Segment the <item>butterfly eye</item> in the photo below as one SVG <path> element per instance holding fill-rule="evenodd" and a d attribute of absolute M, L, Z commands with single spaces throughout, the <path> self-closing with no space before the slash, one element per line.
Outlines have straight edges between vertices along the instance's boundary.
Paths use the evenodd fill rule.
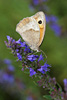
<path fill-rule="evenodd" d="M 42 21 L 40 20 L 37 22 L 40 24 L 42 24 Z"/>

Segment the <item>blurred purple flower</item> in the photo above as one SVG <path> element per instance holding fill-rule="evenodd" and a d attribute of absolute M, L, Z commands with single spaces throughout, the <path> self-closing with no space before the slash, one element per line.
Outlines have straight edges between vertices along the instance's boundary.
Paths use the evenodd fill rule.
<path fill-rule="evenodd" d="M 46 0 L 32 0 L 34 5 L 36 6 L 41 3 L 48 1 Z"/>
<path fill-rule="evenodd" d="M 19 44 L 21 43 L 21 37 L 20 39 L 15 42 Z"/>
<path fill-rule="evenodd" d="M 38 5 L 39 4 L 39 0 L 32 0 L 34 5 Z"/>
<path fill-rule="evenodd" d="M 38 61 L 40 61 L 44 59 L 42 55 L 42 53 L 39 57 Z"/>
<path fill-rule="evenodd" d="M 8 41 L 10 42 L 12 40 L 12 42 L 15 42 L 14 38 L 13 41 L 12 38 L 9 36 L 7 36 Z"/>
<path fill-rule="evenodd" d="M 65 79 L 63 80 L 64 84 L 64 88 L 67 93 L 67 79 Z"/>
<path fill-rule="evenodd" d="M 14 82 L 14 78 L 13 75 L 10 75 L 6 73 L 3 73 L 2 80 L 3 78 L 3 82 L 7 82 L 12 83 Z"/>
<path fill-rule="evenodd" d="M 22 57 L 20 53 L 17 53 L 17 56 L 20 61 L 22 60 Z"/>
<path fill-rule="evenodd" d="M 42 67 L 37 70 L 39 71 L 43 74 L 44 74 L 48 71 L 49 71 L 51 70 L 47 68 L 50 67 L 52 67 L 46 63 L 42 66 L 40 66 Z"/>
<path fill-rule="evenodd" d="M 16 49 L 17 54 L 19 50 L 20 49 Z"/>
<path fill-rule="evenodd" d="M 46 22 L 49 24 L 50 28 L 54 31 L 57 36 L 59 36 L 61 32 L 61 27 L 57 24 L 58 18 L 57 17 L 52 15 L 48 16 L 46 14 Z"/>
<path fill-rule="evenodd" d="M 8 41 L 12 38 L 9 36 L 7 36 Z"/>
<path fill-rule="evenodd" d="M 64 86 L 66 86 L 67 84 L 67 79 L 64 79 L 63 82 L 64 82 Z"/>
<path fill-rule="evenodd" d="M 31 53 L 31 48 L 30 50 L 29 46 L 25 45 L 24 53 L 25 52 Z"/>
<path fill-rule="evenodd" d="M 30 96 L 29 96 L 25 99 L 28 100 L 32 100 L 34 99 Z"/>
<path fill-rule="evenodd" d="M 47 16 L 49 15 L 46 15 L 46 22 L 48 23 L 52 22 L 50 23 L 55 22 L 59 21 L 57 20 L 59 19 L 55 16 L 51 15 Z"/>
<path fill-rule="evenodd" d="M 32 62 L 36 60 L 36 59 L 40 56 L 36 55 L 31 54 L 33 55 L 28 55 L 27 59 L 31 61 Z"/>
<path fill-rule="evenodd" d="M 36 74 L 36 73 L 31 67 L 30 69 L 30 76 L 32 76 Z"/>
<path fill-rule="evenodd" d="M 7 59 L 4 59 L 4 63 L 8 65 L 12 64 L 11 63 L 11 60 Z"/>
<path fill-rule="evenodd" d="M 15 70 L 14 66 L 10 65 L 7 67 L 9 71 L 14 72 Z"/>
<path fill-rule="evenodd" d="M 58 24 L 54 23 L 55 24 L 51 24 L 50 26 L 53 31 L 54 31 L 57 36 L 59 36 L 61 32 L 61 28 Z"/>

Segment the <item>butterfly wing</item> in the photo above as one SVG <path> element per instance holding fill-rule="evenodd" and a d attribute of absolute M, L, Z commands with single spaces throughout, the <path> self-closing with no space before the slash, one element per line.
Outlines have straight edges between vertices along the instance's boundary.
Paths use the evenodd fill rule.
<path fill-rule="evenodd" d="M 40 29 L 36 20 L 32 17 L 29 17 L 25 18 L 18 23 L 16 27 L 16 30 L 21 36 L 24 40 L 31 48 L 31 49 L 36 50 L 38 49 L 38 45 L 40 36 Z"/>
<path fill-rule="evenodd" d="M 40 46 L 44 38 L 46 26 L 46 21 L 45 14 L 41 11 L 39 12 L 38 12 L 34 15 L 33 16 L 33 17 L 37 22 L 39 26 L 40 30 L 40 35 L 39 42 L 39 46 Z M 40 24 L 39 22 L 40 20 Z M 42 22 L 42 23 L 41 24 L 41 22 Z"/>

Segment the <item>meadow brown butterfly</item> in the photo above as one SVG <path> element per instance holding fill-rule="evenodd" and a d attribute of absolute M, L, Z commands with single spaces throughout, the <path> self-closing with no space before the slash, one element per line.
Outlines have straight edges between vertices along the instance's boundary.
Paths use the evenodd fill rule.
<path fill-rule="evenodd" d="M 16 32 L 18 32 L 26 43 L 29 45 L 32 50 L 39 51 L 39 47 L 41 44 L 43 40 L 45 33 L 46 23 L 45 14 L 41 11 L 39 12 L 38 12 L 34 15 L 30 17 L 27 17 L 23 19 L 17 24 L 16 28 Z"/>

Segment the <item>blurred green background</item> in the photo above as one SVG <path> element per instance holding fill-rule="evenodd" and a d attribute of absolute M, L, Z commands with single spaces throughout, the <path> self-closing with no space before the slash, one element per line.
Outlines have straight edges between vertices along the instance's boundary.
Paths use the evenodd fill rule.
<path fill-rule="evenodd" d="M 37 95 L 41 95 L 41 93 L 40 88 L 39 88 L 33 83 L 33 79 L 29 77 L 30 76 L 21 71 L 22 66 L 20 62 L 16 62 L 16 59 L 11 52 L 5 45 L 4 41 L 7 41 L 6 36 L 8 35 L 12 37 L 16 40 L 18 40 L 21 36 L 15 31 L 17 23 L 22 19 L 25 17 L 27 17 L 31 16 L 37 12 L 39 10 L 34 11 L 30 11 L 29 5 L 31 1 L 32 0 L 0 0 L 0 59 L 2 60 L 6 58 L 9 59 L 11 59 L 16 69 L 15 74 L 16 78 L 17 76 L 24 80 L 23 81 L 26 85 L 28 89 L 32 89 L 30 90 L 36 92 Z M 43 42 L 40 48 L 45 52 L 48 57 L 47 60 L 47 62 L 52 65 L 50 74 L 52 77 L 56 77 L 56 79 L 61 85 L 63 88 L 63 79 L 66 78 L 67 78 L 67 32 L 65 36 L 64 32 L 63 35 L 59 37 L 55 35 L 53 31 L 47 26 L 49 25 L 46 25 L 46 34 Z M 50 13 L 53 14 L 59 18 L 59 22 L 63 27 L 67 28 L 67 0 L 49 0 L 49 2 L 47 4 L 50 9 Z M 1 67 L 1 63 L 0 65 Z"/>

